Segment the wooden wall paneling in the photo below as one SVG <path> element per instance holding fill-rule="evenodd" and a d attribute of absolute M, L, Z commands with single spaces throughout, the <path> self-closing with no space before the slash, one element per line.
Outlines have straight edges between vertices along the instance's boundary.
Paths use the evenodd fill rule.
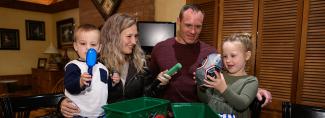
<path fill-rule="evenodd" d="M 234 33 L 239 33 L 244 32 L 251 33 L 252 35 L 252 41 L 255 46 L 256 42 L 257 23 L 258 9 L 258 0 L 242 0 L 238 1 L 220 0 L 219 5 L 220 11 L 218 34 L 218 41 L 220 49 L 221 51 L 221 45 L 224 38 Z M 255 70 L 254 68 L 255 66 L 255 48 L 252 52 L 252 56 L 246 67 L 246 70 L 248 73 L 253 75 Z"/>
<path fill-rule="evenodd" d="M 136 15 L 138 18 L 138 20 L 145 21 L 154 21 L 155 19 L 155 13 L 154 0 L 121 0 L 121 2 L 117 8 L 116 12 L 124 13 L 128 13 L 132 15 Z M 91 0 L 79 0 L 80 20 L 80 24 L 84 24 L 86 23 L 93 24 L 97 26 L 99 26 L 103 24 L 105 22 L 104 19 L 98 11 L 96 7 Z"/>
<path fill-rule="evenodd" d="M 103 25 L 104 21 L 104 19 L 99 12 L 94 4 L 91 0 L 79 0 L 79 17 L 80 21 L 79 19 L 80 24 L 92 24 L 97 26 L 98 27 L 102 25 Z"/>
<path fill-rule="evenodd" d="M 261 0 L 259 8 L 259 23 L 258 28 L 259 36 L 257 48 L 256 65 L 256 75 L 259 79 L 260 87 L 269 90 L 272 94 L 273 101 L 268 107 L 272 110 L 277 111 L 281 111 L 281 105 L 282 101 L 291 101 L 295 99 L 296 91 L 297 76 L 298 72 L 299 52 L 301 29 L 302 1 L 303 0 L 289 0 L 283 1 L 265 0 Z"/>
<path fill-rule="evenodd" d="M 119 7 L 118 6 L 117 12 L 122 12 L 131 14 L 136 15 L 138 16 L 138 20 L 143 21 L 154 21 L 155 19 L 155 11 L 154 0 L 122 0 Z"/>
<path fill-rule="evenodd" d="M 309 0 L 304 2 L 304 10 L 303 27 L 303 31 L 301 41 L 300 59 L 299 76 L 297 98 L 297 103 L 314 106 L 325 107 L 325 82 L 324 78 L 325 74 L 325 39 L 324 41 L 325 35 L 325 1 L 321 0 Z"/>

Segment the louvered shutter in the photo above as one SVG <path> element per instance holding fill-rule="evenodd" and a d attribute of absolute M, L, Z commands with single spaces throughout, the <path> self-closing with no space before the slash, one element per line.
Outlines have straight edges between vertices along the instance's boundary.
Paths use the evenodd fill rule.
<path fill-rule="evenodd" d="M 216 4 L 217 6 L 217 4 L 215 0 L 203 0 L 205 1 L 198 0 L 194 0 L 189 3 L 195 4 L 201 8 L 205 13 L 205 15 L 202 30 L 199 36 L 199 40 L 200 40 L 214 47 L 217 47 L 216 35 L 217 23 L 217 17 L 218 15 L 216 10 L 217 10 Z"/>
<path fill-rule="evenodd" d="M 260 86 L 272 92 L 273 102 L 279 102 L 277 108 L 281 110 L 281 101 L 290 101 L 295 95 L 297 75 L 296 75 L 298 68 L 299 51 L 301 22 L 302 9 L 298 9 L 302 7 L 302 0 L 261 0 L 259 10 L 259 24 L 258 28 L 259 36 L 257 49 L 256 64 L 256 74 L 259 80 Z"/>
<path fill-rule="evenodd" d="M 325 0 L 311 0 L 309 1 L 305 1 L 305 9 L 304 14 L 306 17 L 303 22 L 303 30 L 301 48 L 301 53 L 299 75 L 298 93 L 297 102 L 303 104 L 311 105 L 316 106 L 325 107 Z"/>
<path fill-rule="evenodd" d="M 252 33 L 252 40 L 253 44 L 256 44 L 256 35 L 255 35 L 257 28 L 257 26 L 258 0 L 220 0 L 220 11 L 218 35 L 218 44 L 218 49 L 221 50 L 222 46 L 222 42 L 224 38 L 234 33 L 239 33 L 243 32 Z M 246 65 L 246 72 L 249 72 L 249 74 L 254 74 L 255 54 L 255 50 L 253 50 L 251 59 L 250 60 Z"/>

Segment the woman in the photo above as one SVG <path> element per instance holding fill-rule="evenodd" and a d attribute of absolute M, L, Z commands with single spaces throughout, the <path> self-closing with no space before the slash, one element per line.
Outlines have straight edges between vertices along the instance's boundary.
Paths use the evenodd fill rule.
<path fill-rule="evenodd" d="M 125 14 L 116 14 L 107 19 L 102 28 L 101 33 L 101 44 L 104 46 L 100 54 L 100 61 L 112 72 L 119 73 L 121 80 L 114 88 L 109 90 L 108 95 L 108 103 L 116 102 L 121 100 L 130 99 L 152 94 L 150 91 L 146 93 L 145 88 L 148 84 L 146 83 L 151 83 L 147 77 L 151 77 L 149 76 L 144 68 L 145 63 L 143 50 L 142 52 L 138 39 L 138 33 L 136 23 L 136 18 L 132 16 Z M 72 104 L 70 100 L 66 98 L 61 102 L 60 106 L 60 110 L 62 114 L 66 117 L 72 117 L 74 114 L 79 113 L 78 107 Z"/>

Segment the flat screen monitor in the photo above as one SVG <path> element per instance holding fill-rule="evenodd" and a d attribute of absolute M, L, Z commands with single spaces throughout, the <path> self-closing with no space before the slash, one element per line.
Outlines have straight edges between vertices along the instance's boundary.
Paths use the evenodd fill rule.
<path fill-rule="evenodd" d="M 143 21 L 139 21 L 138 23 L 138 27 L 139 37 L 140 43 L 143 49 L 146 53 L 151 53 L 152 48 L 158 43 L 165 40 L 176 36 L 176 23 L 168 22 L 153 22 Z"/>

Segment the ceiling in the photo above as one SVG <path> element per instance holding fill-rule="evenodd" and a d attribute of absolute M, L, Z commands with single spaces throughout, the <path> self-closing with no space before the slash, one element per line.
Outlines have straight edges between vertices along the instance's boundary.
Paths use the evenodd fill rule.
<path fill-rule="evenodd" d="M 50 13 L 54 13 L 71 9 L 78 8 L 79 8 L 79 0 L 0 0 L 0 7 L 3 7 L 16 9 L 33 11 L 40 12 Z"/>
<path fill-rule="evenodd" d="M 21 1 L 33 3 L 37 4 L 48 5 L 55 4 L 55 3 L 63 1 L 64 0 L 18 0 L 16 1 Z"/>

